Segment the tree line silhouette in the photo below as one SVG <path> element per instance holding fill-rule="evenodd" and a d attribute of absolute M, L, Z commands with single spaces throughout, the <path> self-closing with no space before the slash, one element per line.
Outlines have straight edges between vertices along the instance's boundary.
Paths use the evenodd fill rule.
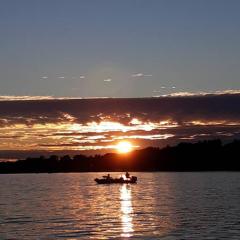
<path fill-rule="evenodd" d="M 109 171 L 240 171 L 240 159 L 239 155 L 240 151 L 240 140 L 235 140 L 229 143 L 224 144 L 218 139 L 214 140 L 200 141 L 196 143 L 180 143 L 175 146 L 167 146 L 161 149 L 153 147 L 137 150 L 127 154 L 108 153 L 104 155 L 93 155 L 95 156 L 77 155 L 71 157 L 68 155 L 60 157 L 53 155 L 48 158 L 41 156 L 38 158 L 28 158 L 24 160 L 19 160 L 15 162 L 0 162 L 0 173 L 43 173 L 66 172 L 86 172 Z"/>

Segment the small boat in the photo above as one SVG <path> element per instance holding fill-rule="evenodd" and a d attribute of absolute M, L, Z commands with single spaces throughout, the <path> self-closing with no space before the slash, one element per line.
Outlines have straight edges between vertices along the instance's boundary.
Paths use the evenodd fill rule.
<path fill-rule="evenodd" d="M 103 176 L 103 178 L 99 179 L 100 178 L 96 178 L 95 181 L 99 184 L 118 184 L 116 183 L 121 184 L 132 184 L 137 183 L 137 178 L 136 176 L 132 176 L 128 178 L 122 178 L 124 177 L 117 178 L 113 178 L 109 176 Z"/>

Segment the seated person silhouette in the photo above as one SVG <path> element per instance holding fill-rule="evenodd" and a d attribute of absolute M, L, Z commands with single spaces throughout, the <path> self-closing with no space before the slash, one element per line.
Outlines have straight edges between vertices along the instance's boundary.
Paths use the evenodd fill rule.
<path fill-rule="evenodd" d="M 127 177 L 125 178 L 130 178 L 130 175 L 127 171 L 125 175 Z"/>

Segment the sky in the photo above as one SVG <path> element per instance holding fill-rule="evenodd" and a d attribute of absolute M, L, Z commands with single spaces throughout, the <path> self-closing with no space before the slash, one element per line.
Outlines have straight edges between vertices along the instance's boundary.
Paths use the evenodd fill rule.
<path fill-rule="evenodd" d="M 239 46 L 240 38 L 240 1 L 236 0 L 180 0 L 120 0 L 40 0 L 1 0 L 0 17 L 0 95 L 17 96 L 91 97 L 147 97 L 182 92 L 209 92 L 240 89 L 240 50 Z"/>
<path fill-rule="evenodd" d="M 163 147 L 185 141 L 191 142 L 206 139 L 220 138 L 226 142 L 239 137 L 240 115 L 239 109 L 240 99 L 240 1 L 236 0 L 111 0 L 1 0 L 0 19 L 0 158 L 20 156 L 25 150 L 27 154 L 42 151 L 82 151 L 88 153 L 98 153 L 115 151 L 118 142 L 129 140 L 135 150 L 149 146 Z"/>

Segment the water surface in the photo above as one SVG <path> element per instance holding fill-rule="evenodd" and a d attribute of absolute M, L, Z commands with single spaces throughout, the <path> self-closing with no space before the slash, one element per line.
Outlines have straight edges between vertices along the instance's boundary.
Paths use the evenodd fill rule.
<path fill-rule="evenodd" d="M 139 178 L 139 183 L 134 185 L 97 185 L 93 180 L 96 176 L 100 177 L 104 173 L 29 174 L 0 175 L 0 239 L 110 239 L 114 238 L 123 239 L 131 238 L 138 239 L 240 239 L 240 173 L 232 173 L 216 172 L 218 173 L 135 173 Z M 112 174 L 118 176 L 118 172 Z"/>

